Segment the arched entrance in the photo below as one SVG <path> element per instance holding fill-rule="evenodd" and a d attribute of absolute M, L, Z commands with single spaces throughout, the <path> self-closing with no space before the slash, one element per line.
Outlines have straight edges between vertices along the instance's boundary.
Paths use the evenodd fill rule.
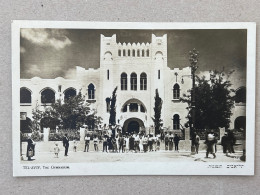
<path fill-rule="evenodd" d="M 123 129 L 123 134 L 124 134 L 128 133 L 131 134 L 135 132 L 137 133 L 141 130 L 139 129 L 144 127 L 144 125 L 143 121 L 137 118 L 130 118 L 128 119 L 124 122 Z"/>
<path fill-rule="evenodd" d="M 240 116 L 235 119 L 234 129 L 243 130 L 247 129 L 246 128 L 246 117 L 244 116 Z"/>

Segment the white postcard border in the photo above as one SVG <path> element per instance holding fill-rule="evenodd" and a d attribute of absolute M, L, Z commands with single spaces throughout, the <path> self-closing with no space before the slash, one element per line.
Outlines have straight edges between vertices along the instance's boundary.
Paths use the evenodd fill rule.
<path fill-rule="evenodd" d="M 255 71 L 256 49 L 256 24 L 247 22 L 237 23 L 156 23 L 108 22 L 56 21 L 18 21 L 12 21 L 12 117 L 13 161 L 13 176 L 58 176 L 81 175 L 254 175 L 255 140 Z M 78 29 L 173 29 L 247 29 L 247 93 L 246 116 L 247 123 L 246 126 L 247 131 L 246 140 L 247 157 L 246 162 L 240 163 L 236 163 L 210 162 L 182 163 L 173 162 L 169 163 L 148 162 L 137 162 L 133 163 L 129 162 L 97 163 L 62 163 L 30 164 L 31 167 L 38 166 L 42 169 L 23 169 L 24 164 L 20 163 L 20 145 L 19 120 L 20 107 L 19 103 L 20 73 L 20 28 L 55 28 Z M 209 165 L 222 165 L 222 168 L 216 169 L 208 168 Z M 236 164 L 239 168 L 231 169 L 226 167 Z M 53 166 L 65 167 L 62 169 L 51 168 Z M 44 170 L 44 166 L 49 168 Z"/>

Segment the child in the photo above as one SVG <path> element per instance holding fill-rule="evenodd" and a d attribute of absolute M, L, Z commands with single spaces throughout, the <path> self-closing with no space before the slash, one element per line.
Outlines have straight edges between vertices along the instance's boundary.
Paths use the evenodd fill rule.
<path fill-rule="evenodd" d="M 96 135 L 93 140 L 94 144 L 94 147 L 95 151 L 98 151 L 98 137 Z"/>
<path fill-rule="evenodd" d="M 77 152 L 77 141 L 75 139 L 73 142 L 73 151 L 76 152 Z"/>
<path fill-rule="evenodd" d="M 60 149 L 57 142 L 56 144 L 55 142 L 54 153 L 56 158 L 58 158 L 58 156 Z"/>

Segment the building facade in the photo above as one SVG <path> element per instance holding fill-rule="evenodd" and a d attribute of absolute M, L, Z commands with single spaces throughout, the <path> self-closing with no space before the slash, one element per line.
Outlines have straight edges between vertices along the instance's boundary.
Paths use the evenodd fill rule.
<path fill-rule="evenodd" d="M 154 114 L 154 104 L 155 90 L 158 89 L 159 95 L 163 100 L 162 112 L 163 126 L 172 129 L 180 129 L 187 121 L 186 117 L 188 113 L 187 104 L 179 101 L 183 94 L 188 92 L 191 88 L 192 84 L 191 78 L 187 77 L 183 77 L 191 74 L 191 69 L 188 67 L 181 69 L 178 68 L 170 69 L 167 63 L 167 36 L 166 34 L 161 37 L 158 37 L 152 34 L 151 43 L 118 43 L 115 35 L 108 37 L 101 35 L 100 40 L 100 68 L 96 69 L 87 69 L 77 66 L 76 69 L 76 76 L 73 80 L 60 77 L 53 79 L 43 79 L 36 77 L 29 79 L 21 79 L 20 98 L 21 120 L 27 118 L 32 120 L 32 109 L 39 105 L 40 109 L 44 109 L 44 105 L 48 105 L 58 99 L 63 100 L 80 92 L 85 95 L 86 101 L 91 102 L 91 107 L 97 111 L 97 115 L 103 117 L 103 124 L 108 124 L 109 118 L 109 101 L 115 87 L 118 87 L 117 93 L 116 114 L 117 120 L 123 128 L 123 131 L 138 131 L 142 127 L 149 127 L 153 125 L 152 118 Z M 245 105 L 239 108 L 235 108 L 239 116 L 233 119 L 232 124 L 240 116 L 245 116 Z"/>

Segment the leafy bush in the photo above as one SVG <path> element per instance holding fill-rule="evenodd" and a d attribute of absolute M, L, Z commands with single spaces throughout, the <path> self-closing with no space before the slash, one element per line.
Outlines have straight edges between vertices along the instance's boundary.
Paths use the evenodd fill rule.
<path fill-rule="evenodd" d="M 28 138 L 28 134 L 26 133 L 22 133 L 22 131 L 20 134 L 20 138 L 22 142 L 27 142 Z"/>
<path fill-rule="evenodd" d="M 38 131 L 34 131 L 31 133 L 22 133 L 21 131 L 20 138 L 22 142 L 27 142 L 29 137 L 29 135 L 31 135 L 31 139 L 34 141 L 42 141 L 43 139 L 43 134 L 42 134 Z"/>
<path fill-rule="evenodd" d="M 62 141 L 64 136 L 65 136 L 66 132 L 68 134 L 67 136 L 69 140 L 80 140 L 80 132 L 78 130 L 72 129 L 61 129 L 63 130 L 59 130 L 58 133 L 50 133 L 49 137 L 49 141 Z"/>
<path fill-rule="evenodd" d="M 42 141 L 43 139 L 43 135 L 38 131 L 33 131 L 31 137 L 33 141 Z"/>

